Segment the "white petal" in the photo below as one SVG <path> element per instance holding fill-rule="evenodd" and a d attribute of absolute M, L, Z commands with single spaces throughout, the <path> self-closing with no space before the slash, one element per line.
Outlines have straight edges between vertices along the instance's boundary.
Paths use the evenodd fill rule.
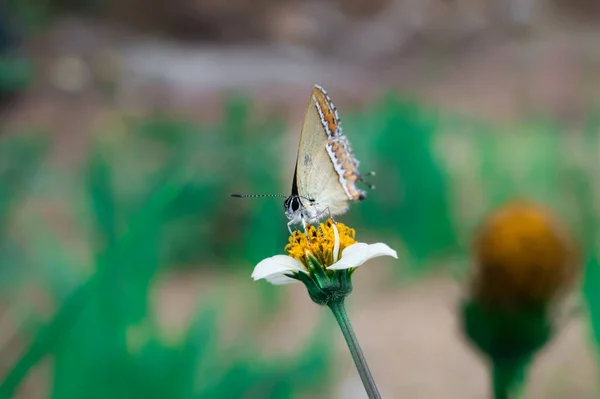
<path fill-rule="evenodd" d="M 275 274 L 264 278 L 270 283 L 274 285 L 284 285 L 296 283 L 297 283 L 301 282 L 297 279 L 291 278 L 283 274 Z"/>
<path fill-rule="evenodd" d="M 332 270 L 341 270 L 356 267 L 362 264 L 367 260 L 368 250 L 368 244 L 364 243 L 357 243 L 347 247 L 342 251 L 342 255 L 340 260 L 327 268 L 327 269 Z"/>
<path fill-rule="evenodd" d="M 338 261 L 339 257 L 340 242 L 339 233 L 335 223 L 334 224 L 333 222 L 332 227 L 334 234 L 334 238 L 333 259 L 333 263 L 335 263 Z"/>
<path fill-rule="evenodd" d="M 390 256 L 398 260 L 398 256 L 396 251 L 390 248 L 387 244 L 381 243 L 375 243 L 369 245 L 369 255 L 368 260 L 376 257 L 385 256 Z"/>
<path fill-rule="evenodd" d="M 327 268 L 329 270 L 340 270 L 359 267 L 367 261 L 373 258 L 383 256 L 391 256 L 397 259 L 397 252 L 385 244 L 383 243 L 368 244 L 362 243 L 357 243 L 345 248 L 342 252 L 342 256 L 340 260 Z"/>
<path fill-rule="evenodd" d="M 301 262 L 294 258 L 284 255 L 277 255 L 263 260 L 256 265 L 251 276 L 255 281 L 264 278 L 273 284 L 279 285 L 292 283 L 297 281 L 286 276 L 286 274 L 292 274 L 298 272 L 302 272 L 307 273 Z"/>

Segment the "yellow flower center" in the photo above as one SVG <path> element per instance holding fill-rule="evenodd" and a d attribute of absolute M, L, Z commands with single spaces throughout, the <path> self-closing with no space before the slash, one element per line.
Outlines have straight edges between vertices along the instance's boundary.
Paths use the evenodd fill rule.
<path fill-rule="evenodd" d="M 307 261 L 306 256 L 307 252 L 311 254 L 325 267 L 332 265 L 334 260 L 339 260 L 341 252 L 344 248 L 356 243 L 355 236 L 355 230 L 339 222 L 335 223 L 339 237 L 339 248 L 334 256 L 334 248 L 336 245 L 334 226 L 333 220 L 331 218 L 320 224 L 319 229 L 311 225 L 307 226 L 307 233 L 300 231 L 294 231 L 289 238 L 289 242 L 284 249 L 290 256 L 298 260 L 307 266 Z"/>

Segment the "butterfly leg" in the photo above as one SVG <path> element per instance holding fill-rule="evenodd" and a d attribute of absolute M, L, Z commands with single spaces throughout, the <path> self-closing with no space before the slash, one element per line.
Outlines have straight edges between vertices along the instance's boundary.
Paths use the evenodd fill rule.
<path fill-rule="evenodd" d="M 325 235 L 324 235 L 322 227 L 321 229 L 321 224 L 319 224 L 318 229 L 319 232 L 322 238 L 325 239 Z"/>
<path fill-rule="evenodd" d="M 328 215 L 328 218 L 332 219 L 332 221 L 335 225 L 336 221 L 334 220 L 329 207 L 328 207 L 322 211 L 322 212 L 318 214 L 317 219 L 317 220 L 321 219 L 322 216 L 327 215 Z M 320 223 L 318 229 L 318 230 L 321 235 L 322 238 L 325 238 Z"/>
<path fill-rule="evenodd" d="M 307 240 L 310 246 L 310 237 L 307 230 L 307 224 L 304 218 L 301 221 Z M 292 232 L 291 226 L 294 222 L 293 220 L 287 223 L 288 230 L 291 237 L 293 234 L 293 230 Z"/>
<path fill-rule="evenodd" d="M 303 218 L 301 221 L 303 226 L 305 235 L 306 235 L 307 241 L 310 247 L 311 241 L 307 228 L 308 223 L 307 225 L 306 219 Z"/>
<path fill-rule="evenodd" d="M 318 217 L 320 220 L 322 216 L 327 215 L 329 220 L 330 218 L 334 224 L 337 223 L 334 219 L 330 209 L 331 208 L 327 207 L 318 215 Z"/>

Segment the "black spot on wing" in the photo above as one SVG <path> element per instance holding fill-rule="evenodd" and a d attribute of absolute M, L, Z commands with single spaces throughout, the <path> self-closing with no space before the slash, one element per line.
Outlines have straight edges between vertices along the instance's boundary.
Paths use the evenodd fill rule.
<path fill-rule="evenodd" d="M 309 154 L 305 154 L 304 159 L 304 165 L 307 166 L 312 164 L 312 158 Z"/>

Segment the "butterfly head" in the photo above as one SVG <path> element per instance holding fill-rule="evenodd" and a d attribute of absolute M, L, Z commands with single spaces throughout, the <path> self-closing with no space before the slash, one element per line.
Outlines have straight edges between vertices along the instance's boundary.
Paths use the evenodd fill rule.
<path fill-rule="evenodd" d="M 301 212 L 304 207 L 299 196 L 297 195 L 289 195 L 284 202 L 285 213 L 288 219 L 295 219 L 300 211 Z"/>

